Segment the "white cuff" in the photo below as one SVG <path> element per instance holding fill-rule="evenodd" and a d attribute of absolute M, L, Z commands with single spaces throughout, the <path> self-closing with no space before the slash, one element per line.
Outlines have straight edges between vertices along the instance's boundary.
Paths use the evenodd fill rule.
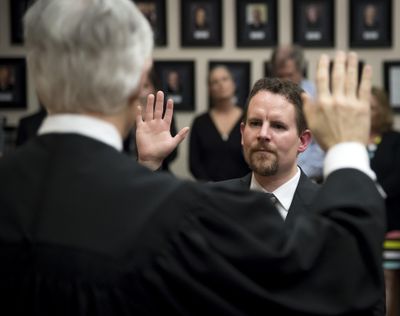
<path fill-rule="evenodd" d="M 346 168 L 351 168 L 356 169 L 368 175 L 372 180 L 376 181 L 376 175 L 374 171 L 370 168 L 370 163 L 366 148 L 362 143 L 354 142 L 343 142 L 345 143 L 340 143 L 334 146 L 328 150 L 325 157 L 323 174 L 325 178 L 331 173 L 336 170 Z"/>

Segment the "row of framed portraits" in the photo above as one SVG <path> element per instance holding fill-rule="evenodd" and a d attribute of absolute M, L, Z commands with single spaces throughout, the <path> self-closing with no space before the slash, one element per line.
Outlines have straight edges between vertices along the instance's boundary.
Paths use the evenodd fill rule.
<path fill-rule="evenodd" d="M 353 48 L 372 47 L 390 47 L 392 43 L 392 0 L 349 0 L 349 10 L 348 21 L 350 30 L 349 37 L 349 46 Z M 292 0 L 293 42 L 304 47 L 335 47 L 335 0 Z M 222 0 L 181 0 L 181 47 L 223 47 L 222 15 L 223 9 Z M 270 47 L 278 44 L 278 31 L 277 22 L 278 12 L 278 0 L 236 0 L 236 42 L 238 47 Z M 134 1 L 150 23 L 154 31 L 155 41 L 156 46 L 162 47 L 167 45 L 167 29 L 166 8 L 167 0 L 138 0 Z M 33 0 L 9 0 L 11 12 L 11 40 L 13 44 L 23 44 L 22 16 Z"/>
<path fill-rule="evenodd" d="M 174 100 L 174 106 L 176 111 L 190 112 L 195 110 L 195 62 L 191 60 L 184 61 L 168 60 L 155 60 L 154 65 L 155 71 L 159 79 L 160 89 L 164 91 L 167 97 Z M 0 58 L 0 110 L 7 109 L 27 109 L 27 97 L 26 63 L 25 58 Z M 236 89 L 235 95 L 237 105 L 244 106 L 250 89 L 251 77 L 250 71 L 251 65 L 250 61 L 210 60 L 208 64 L 209 70 L 218 65 L 223 65 L 229 68 L 234 78 Z M 384 82 L 385 89 L 388 93 L 390 103 L 396 112 L 400 112 L 400 76 L 400 60 L 383 62 Z M 270 65 L 267 60 L 264 64 L 264 76 L 270 76 Z"/>

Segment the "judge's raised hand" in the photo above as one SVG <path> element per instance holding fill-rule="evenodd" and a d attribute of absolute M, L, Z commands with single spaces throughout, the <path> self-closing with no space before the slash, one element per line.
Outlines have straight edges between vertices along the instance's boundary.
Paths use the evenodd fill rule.
<path fill-rule="evenodd" d="M 326 150 L 339 143 L 344 142 L 358 142 L 366 144 L 368 140 L 370 127 L 370 108 L 369 101 L 371 86 L 372 68 L 368 65 L 365 66 L 362 73 L 361 82 L 357 92 L 358 80 L 358 58 L 356 53 L 349 53 L 347 57 L 344 52 L 338 52 L 335 57 L 333 69 L 331 78 L 329 78 L 329 59 L 327 55 L 322 55 L 318 63 L 316 80 L 317 90 L 317 96 L 315 100 L 311 100 L 308 96 L 303 95 L 304 109 L 308 125 L 317 141 L 322 148 Z M 330 84 L 332 88 L 330 92 Z"/>
<path fill-rule="evenodd" d="M 157 169 L 161 166 L 162 162 L 183 140 L 188 134 L 189 128 L 185 127 L 182 129 L 173 137 L 170 132 L 170 128 L 173 112 L 173 102 L 170 98 L 167 102 L 164 116 L 163 117 L 164 95 L 162 91 L 158 91 L 156 97 L 152 94 L 148 95 L 145 111 L 143 114 L 140 106 L 136 119 L 136 142 L 138 153 L 138 161 L 143 165 L 153 170 Z"/>

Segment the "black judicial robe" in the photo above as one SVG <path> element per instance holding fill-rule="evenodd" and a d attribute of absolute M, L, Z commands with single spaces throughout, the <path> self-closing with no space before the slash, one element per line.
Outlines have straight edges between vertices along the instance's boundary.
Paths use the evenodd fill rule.
<path fill-rule="evenodd" d="M 0 309 L 10 315 L 350 315 L 369 315 L 369 308 L 379 300 L 383 284 L 381 273 L 381 250 L 384 232 L 384 206 L 373 182 L 361 172 L 351 169 L 338 170 L 330 175 L 315 200 L 310 213 L 299 215 L 289 232 L 279 215 L 263 194 L 242 190 L 233 191 L 176 179 L 169 175 L 151 172 L 109 146 L 90 138 L 73 134 L 47 134 L 39 137 L 0 160 Z"/>

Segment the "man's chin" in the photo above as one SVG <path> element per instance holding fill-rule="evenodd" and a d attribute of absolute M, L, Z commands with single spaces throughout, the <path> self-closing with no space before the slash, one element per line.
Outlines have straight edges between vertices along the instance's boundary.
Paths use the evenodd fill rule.
<path fill-rule="evenodd" d="M 256 173 L 262 176 L 271 176 L 276 174 L 278 170 L 278 166 L 276 162 L 265 163 L 265 160 L 264 162 L 256 161 L 252 161 L 252 162 L 250 165 L 251 170 Z"/>

